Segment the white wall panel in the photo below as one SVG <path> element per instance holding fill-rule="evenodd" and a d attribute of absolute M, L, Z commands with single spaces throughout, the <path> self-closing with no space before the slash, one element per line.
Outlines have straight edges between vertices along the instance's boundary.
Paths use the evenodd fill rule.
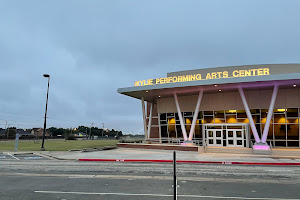
<path fill-rule="evenodd" d="M 213 94 L 205 94 L 204 92 L 202 102 L 200 108 L 201 111 L 208 111 L 213 110 Z"/>
<path fill-rule="evenodd" d="M 299 90 L 296 88 L 292 88 L 294 89 L 286 89 L 286 94 L 285 92 L 286 98 L 285 96 L 286 102 L 286 108 L 297 108 L 299 105 Z"/>
<path fill-rule="evenodd" d="M 247 91 L 245 94 L 245 95 L 247 99 L 248 104 L 251 110 L 252 109 L 259 109 L 260 107 L 260 94 L 259 90 L 255 91 Z"/>
<path fill-rule="evenodd" d="M 213 98 L 213 106 L 214 110 L 224 110 L 224 94 L 220 92 L 221 93 L 218 93 L 212 94 Z"/>
<path fill-rule="evenodd" d="M 223 94 L 223 98 L 222 100 L 224 105 L 224 109 L 227 110 L 232 109 L 230 110 L 235 110 L 236 108 L 236 96 L 235 98 L 236 92 L 228 92 L 230 93 L 225 93 Z"/>
<path fill-rule="evenodd" d="M 268 109 L 270 105 L 272 93 L 272 90 L 260 90 L 259 92 L 260 104 L 260 108 L 263 109 Z"/>
<path fill-rule="evenodd" d="M 160 113 L 166 113 L 165 103 L 165 99 L 163 98 L 161 99 L 157 99 L 157 112 Z"/>
<path fill-rule="evenodd" d="M 239 92 L 235 92 L 235 96 L 236 108 L 238 110 L 245 110 L 244 107 L 243 103 L 242 102 L 241 96 L 240 96 Z"/>
<path fill-rule="evenodd" d="M 286 97 L 285 99 L 286 95 L 286 90 L 284 89 L 279 89 L 276 100 L 274 108 L 275 108 L 275 109 L 286 108 Z"/>

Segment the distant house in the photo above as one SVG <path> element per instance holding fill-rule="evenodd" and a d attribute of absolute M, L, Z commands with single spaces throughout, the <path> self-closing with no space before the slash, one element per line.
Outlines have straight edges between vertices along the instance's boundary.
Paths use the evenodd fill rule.
<path fill-rule="evenodd" d="M 85 133 L 82 132 L 74 134 L 75 137 L 83 138 L 88 136 L 85 134 Z"/>
<path fill-rule="evenodd" d="M 20 135 L 21 138 L 21 136 L 24 137 L 30 137 L 34 135 L 29 131 L 25 129 L 16 129 L 15 131 L 17 132 L 15 133 Z"/>
<path fill-rule="evenodd" d="M 13 139 L 15 138 L 15 134 L 19 134 L 19 136 L 24 138 L 25 137 L 33 137 L 32 133 L 29 131 L 25 129 L 9 129 L 9 137 L 8 137 L 9 139 Z M 1 130 L 0 131 L 0 137 L 5 138 L 7 138 L 7 133 L 7 129 L 3 129 Z"/>
<path fill-rule="evenodd" d="M 0 136 L 5 136 L 6 135 L 6 131 L 7 130 L 3 129 L 1 130 L 0 131 Z"/>
<path fill-rule="evenodd" d="M 31 130 L 31 134 L 36 137 L 42 137 L 43 135 L 43 130 L 45 129 L 41 128 L 32 128 Z M 51 136 L 51 132 L 47 130 L 46 129 L 45 135 L 46 137 L 50 137 Z"/>

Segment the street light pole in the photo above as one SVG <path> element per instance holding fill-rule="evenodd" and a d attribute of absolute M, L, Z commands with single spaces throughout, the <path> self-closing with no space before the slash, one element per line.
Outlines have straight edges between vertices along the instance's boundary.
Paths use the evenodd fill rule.
<path fill-rule="evenodd" d="M 47 110 L 48 99 L 49 89 L 50 75 L 46 74 L 44 74 L 42 75 L 46 78 L 48 78 L 48 84 L 47 91 L 46 106 L 45 111 L 44 124 L 43 135 L 42 142 L 42 146 L 40 150 L 43 151 L 45 151 L 44 144 L 45 137 L 46 127 Z"/>

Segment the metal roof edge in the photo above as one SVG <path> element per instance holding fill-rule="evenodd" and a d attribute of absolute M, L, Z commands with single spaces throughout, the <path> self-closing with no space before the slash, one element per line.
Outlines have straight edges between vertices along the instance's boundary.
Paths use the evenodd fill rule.
<path fill-rule="evenodd" d="M 131 87 L 119 88 L 117 89 L 118 93 L 134 92 L 148 90 L 164 89 L 173 88 L 187 87 L 194 86 L 210 85 L 217 84 L 223 84 L 253 82 L 273 81 L 280 80 L 287 80 L 300 79 L 300 73 L 295 73 L 293 74 L 277 74 L 273 75 L 253 76 L 243 77 L 229 78 L 215 79 L 205 80 L 191 81 L 183 82 L 171 83 L 161 84 L 142 86 L 135 86 Z"/>
<path fill-rule="evenodd" d="M 300 67 L 300 63 L 276 63 L 272 64 L 263 64 L 241 65 L 224 66 L 212 67 L 206 67 L 202 68 L 185 70 L 169 72 L 167 73 L 167 77 L 169 77 L 169 75 L 177 73 L 190 72 L 198 70 L 207 70 L 212 69 L 210 70 L 217 69 L 225 69 L 237 67 L 252 67 L 250 66 L 254 67 L 269 66 L 286 65 L 299 65 Z"/>

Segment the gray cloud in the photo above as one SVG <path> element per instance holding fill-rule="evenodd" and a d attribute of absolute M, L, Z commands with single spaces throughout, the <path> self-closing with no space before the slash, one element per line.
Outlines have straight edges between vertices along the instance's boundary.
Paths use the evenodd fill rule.
<path fill-rule="evenodd" d="M 47 84 L 41 74 L 46 73 L 51 74 L 48 126 L 74 127 L 81 124 L 88 125 L 93 122 L 99 127 L 103 121 L 108 128 L 115 128 L 123 130 L 143 131 L 140 101 L 117 94 L 117 88 L 131 86 L 135 80 L 160 77 L 164 77 L 167 72 L 208 67 L 235 65 L 274 63 L 299 63 L 300 30 L 299 25 L 300 14 L 298 10 L 300 2 L 296 0 L 234 1 L 213 0 L 205 1 L 192 0 L 142 1 L 135 0 L 121 1 L 57 1 L 21 1 L 1 0 L 0 5 L 0 87 L 1 91 L 0 106 L 0 125 L 6 120 L 22 127 L 42 126 Z"/>

